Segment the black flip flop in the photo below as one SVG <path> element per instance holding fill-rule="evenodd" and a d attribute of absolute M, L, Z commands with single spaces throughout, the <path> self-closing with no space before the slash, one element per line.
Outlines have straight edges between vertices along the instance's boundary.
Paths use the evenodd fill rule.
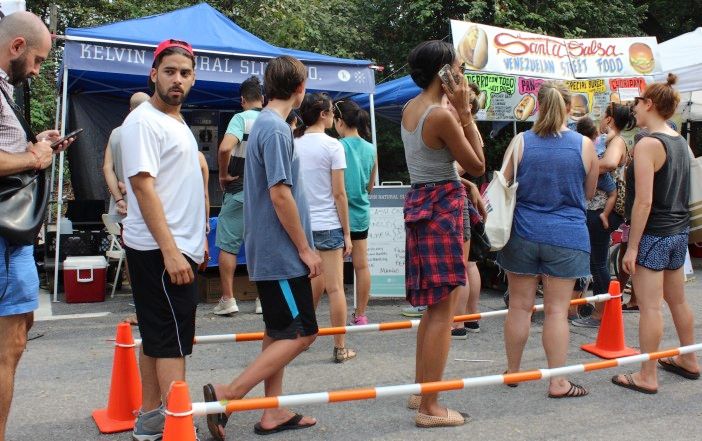
<path fill-rule="evenodd" d="M 577 384 L 573 383 L 569 381 L 570 387 L 566 393 L 560 394 L 553 394 L 549 393 L 547 397 L 555 399 L 570 398 L 576 398 L 588 396 L 589 392 L 585 388 Z"/>
<path fill-rule="evenodd" d="M 638 305 L 633 306 L 629 306 L 628 304 L 623 303 L 622 306 L 622 310 L 625 312 L 639 312 L 639 308 Z"/>
<path fill-rule="evenodd" d="M 659 359 L 658 363 L 663 369 L 667 371 L 691 380 L 696 380 L 700 378 L 700 372 L 696 373 L 688 370 L 679 365 L 675 362 L 673 356 L 665 359 Z"/>
<path fill-rule="evenodd" d="M 299 424 L 304 416 L 296 413 L 290 419 L 283 423 L 273 428 L 269 429 L 265 429 L 261 426 L 260 422 L 255 424 L 254 429 L 255 433 L 259 435 L 267 435 L 284 431 L 289 430 L 295 430 L 308 428 L 314 426 L 317 422 L 310 424 Z"/>
<path fill-rule="evenodd" d="M 224 429 L 228 421 L 228 416 L 224 413 L 217 414 L 207 414 L 207 422 L 208 428 L 212 436 L 218 441 L 224 441 Z M 216 395 L 214 387 L 212 384 L 206 384 L 203 388 L 203 393 L 205 402 L 214 402 L 218 401 Z"/>
<path fill-rule="evenodd" d="M 611 378 L 612 383 L 618 386 L 636 391 L 641 393 L 648 394 L 657 394 L 657 389 L 651 389 L 639 386 L 634 382 L 633 378 L 631 373 L 625 373 L 624 376 L 626 382 L 619 380 L 619 376 L 615 376 Z"/>

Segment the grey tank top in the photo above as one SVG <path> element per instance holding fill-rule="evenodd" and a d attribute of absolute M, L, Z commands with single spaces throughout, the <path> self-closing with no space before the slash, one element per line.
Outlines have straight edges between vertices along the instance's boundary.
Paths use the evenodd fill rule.
<path fill-rule="evenodd" d="M 685 232 L 689 224 L 689 213 L 688 208 L 690 189 L 690 163 L 689 148 L 685 139 L 681 135 L 673 136 L 662 133 L 653 133 L 648 135 L 659 140 L 663 144 L 666 154 L 666 160 L 660 169 L 654 174 L 652 202 L 651 210 L 643 233 L 655 236 L 668 236 Z M 625 210 L 627 219 L 631 219 L 631 212 L 635 196 L 635 184 L 634 161 L 626 168 L 626 201 Z"/>
<path fill-rule="evenodd" d="M 421 117 L 414 131 L 408 131 L 401 123 L 401 135 L 404 146 L 406 161 L 410 176 L 410 182 L 413 184 L 451 180 L 459 180 L 453 157 L 447 147 L 436 149 L 429 148 L 424 142 L 422 138 L 423 127 L 426 119 L 429 114 L 438 105 L 432 105 L 427 108 Z"/>

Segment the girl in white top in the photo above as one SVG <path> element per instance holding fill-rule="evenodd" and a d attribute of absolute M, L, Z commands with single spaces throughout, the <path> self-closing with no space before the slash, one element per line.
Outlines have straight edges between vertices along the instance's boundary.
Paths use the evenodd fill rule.
<path fill-rule="evenodd" d="M 322 276 L 312 279 L 313 296 L 316 308 L 325 288 L 329 297 L 331 322 L 332 326 L 346 326 L 347 308 L 343 282 L 343 257 L 351 255 L 352 245 L 350 234 L 347 197 L 345 189 L 344 174 L 346 163 L 343 147 L 339 141 L 325 134 L 325 130 L 330 129 L 334 122 L 333 102 L 327 94 L 306 94 L 299 111 L 303 124 L 295 129 L 295 153 L 299 156 L 300 169 L 309 206 L 315 247 L 322 260 Z M 334 335 L 334 362 L 341 363 L 356 356 L 356 352 L 345 345 L 345 335 Z"/>

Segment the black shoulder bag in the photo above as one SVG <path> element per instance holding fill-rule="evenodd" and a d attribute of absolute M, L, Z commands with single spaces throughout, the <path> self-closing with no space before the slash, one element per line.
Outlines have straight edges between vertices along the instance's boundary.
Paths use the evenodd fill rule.
<path fill-rule="evenodd" d="M 48 203 L 49 187 L 50 183 L 46 178 L 46 170 L 30 170 L 6 176 L 0 176 L 0 237 L 4 238 L 10 245 L 19 246 L 33 244 L 44 221 L 46 209 Z M 26 133 L 28 140 L 34 143 L 38 141 L 18 107 L 4 90 L 0 88 L 6 100 L 11 107 Z"/>

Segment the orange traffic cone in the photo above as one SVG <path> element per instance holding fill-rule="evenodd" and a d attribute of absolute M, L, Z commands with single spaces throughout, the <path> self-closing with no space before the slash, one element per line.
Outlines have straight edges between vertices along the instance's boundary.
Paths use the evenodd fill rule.
<path fill-rule="evenodd" d="M 605 359 L 611 359 L 639 354 L 639 351 L 630 348 L 625 345 L 625 337 L 621 301 L 621 297 L 615 297 L 606 302 L 597 338 L 595 343 L 582 345 L 581 349 Z M 618 281 L 610 281 L 609 293 L 614 296 L 620 296 L 620 285 Z"/>
<path fill-rule="evenodd" d="M 196 434 L 193 420 L 191 403 L 187 384 L 183 381 L 174 381 L 171 386 L 167 401 L 167 406 L 165 424 L 162 441 L 196 441 Z"/>
<path fill-rule="evenodd" d="M 92 415 L 101 433 L 113 433 L 131 430 L 134 425 L 135 418 L 134 414 L 142 405 L 141 382 L 135 354 L 135 345 L 129 323 L 120 323 L 117 327 L 116 340 L 111 382 L 107 408 L 94 410 Z"/>

